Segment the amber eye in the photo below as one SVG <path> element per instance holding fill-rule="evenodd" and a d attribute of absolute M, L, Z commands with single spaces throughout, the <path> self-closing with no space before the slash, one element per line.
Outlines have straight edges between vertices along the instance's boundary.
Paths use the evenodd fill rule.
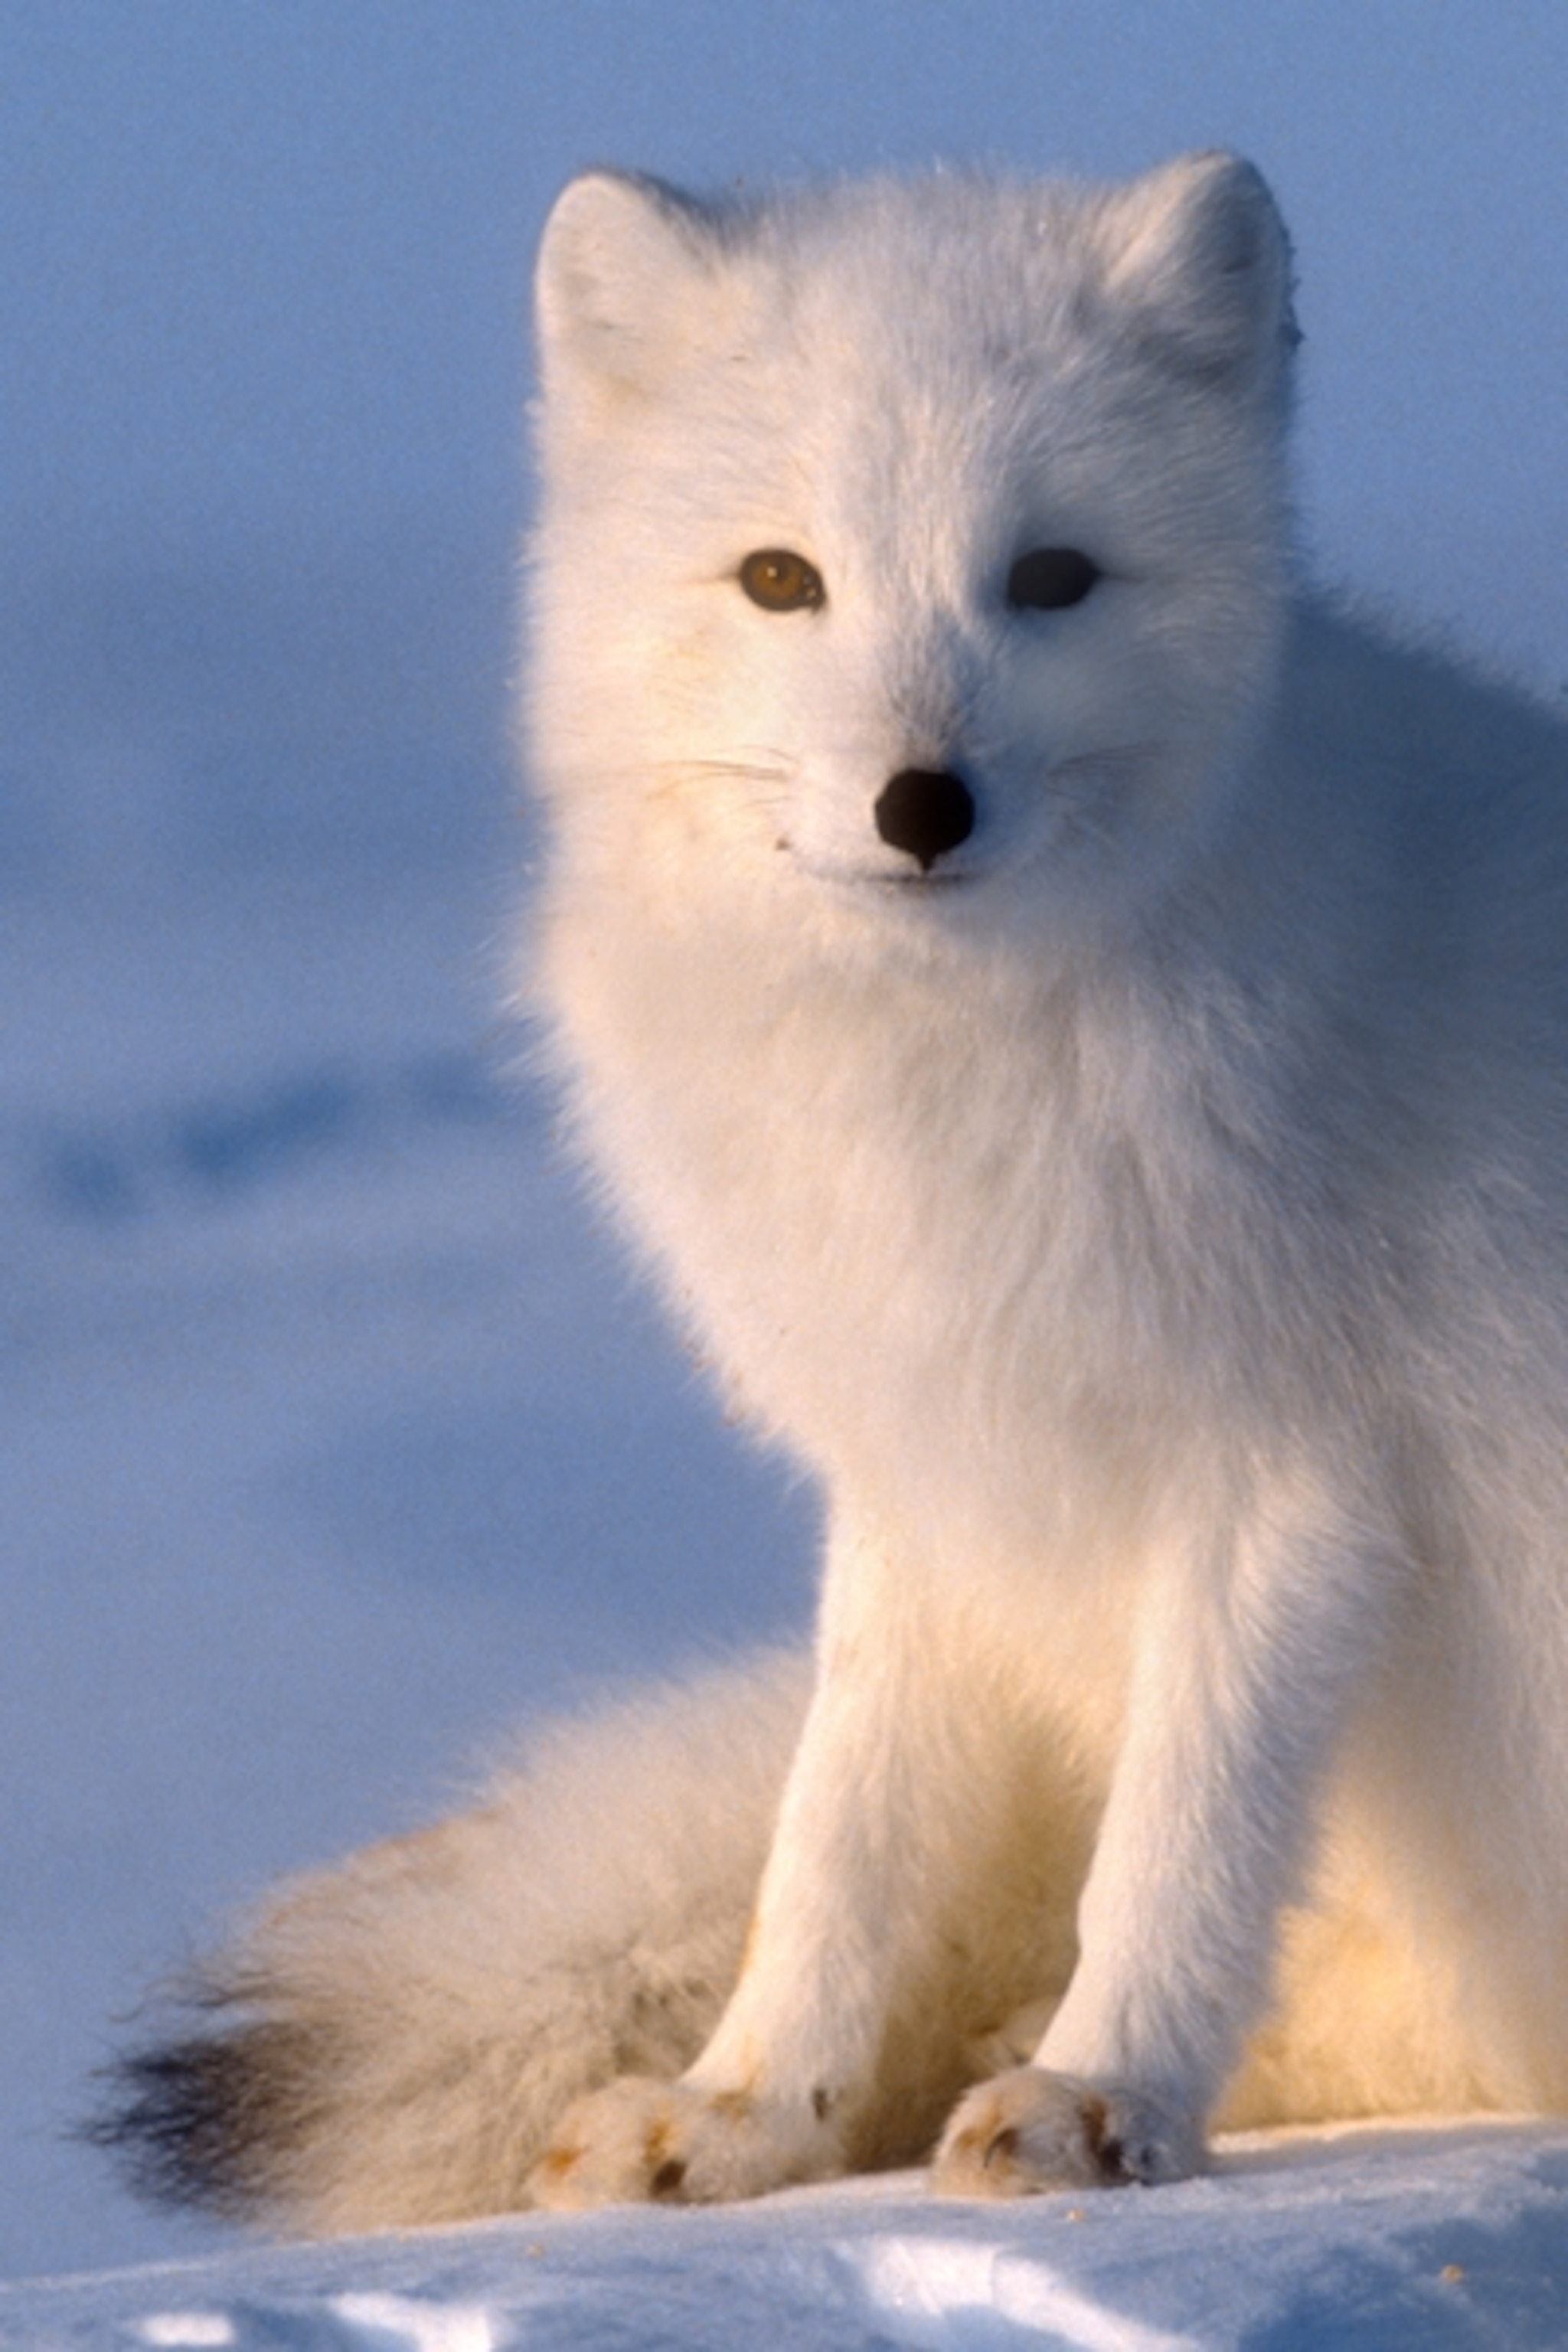
<path fill-rule="evenodd" d="M 758 606 L 771 613 L 819 607 L 825 601 L 825 587 L 820 574 L 805 559 L 788 550 L 768 549 L 752 552 L 741 564 L 738 576 L 744 593 Z"/>
<path fill-rule="evenodd" d="M 1077 549 L 1047 547 L 1029 551 L 1015 561 L 1008 577 L 1006 593 L 1009 605 L 1021 610 L 1051 611 L 1068 609 L 1084 601 L 1101 575 L 1099 568 L 1089 557 Z"/>

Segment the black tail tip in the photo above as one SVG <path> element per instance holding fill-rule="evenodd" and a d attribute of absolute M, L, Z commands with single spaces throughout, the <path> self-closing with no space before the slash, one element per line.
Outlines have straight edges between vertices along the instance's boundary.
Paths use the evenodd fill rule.
<path fill-rule="evenodd" d="M 278 2204 L 290 2151 L 305 2136 L 305 2089 L 312 2075 L 307 2036 L 298 2028 L 261 2021 L 205 2033 L 195 2032 L 132 2053 L 105 2071 L 103 2104 L 81 2128 L 79 2137 L 112 2157 L 132 2193 L 155 2206 L 194 2209 L 225 2220 L 255 2221 Z"/>

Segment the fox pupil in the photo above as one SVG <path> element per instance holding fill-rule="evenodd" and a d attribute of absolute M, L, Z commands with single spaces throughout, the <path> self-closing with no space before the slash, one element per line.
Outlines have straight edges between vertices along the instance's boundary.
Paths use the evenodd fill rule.
<path fill-rule="evenodd" d="M 1079 604 L 1088 596 L 1101 574 L 1091 558 L 1078 549 L 1047 547 L 1030 551 L 1018 557 L 1010 570 L 1006 590 L 1007 603 L 1016 610 L 1064 610 Z"/>

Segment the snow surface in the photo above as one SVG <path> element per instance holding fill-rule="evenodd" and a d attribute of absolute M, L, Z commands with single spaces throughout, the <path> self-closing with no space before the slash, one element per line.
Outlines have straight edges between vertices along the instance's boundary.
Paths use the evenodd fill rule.
<path fill-rule="evenodd" d="M 0 412 L 0 2280 L 93 2270 L 79 2283 L 0 2285 L 0 2342 L 354 2347 L 984 2345 L 1542 2346 L 1568 2341 L 1568 2137 L 1532 2127 L 1341 2136 L 1238 2151 L 1212 2180 L 1155 2194 L 979 2211 L 930 2201 L 909 2180 L 778 2199 L 745 2211 L 535 2221 L 332 2249 L 272 2250 L 132 2206 L 71 2131 L 141 1990 L 268 1879 L 438 1810 L 520 1715 L 802 1621 L 810 1603 L 811 1498 L 735 1442 L 567 1182 L 498 1004 L 526 840 L 512 814 L 507 735 L 527 259 L 548 197 L 572 168 L 607 157 L 700 184 L 949 155 L 1117 172 L 1211 141 L 1255 152 L 1283 196 L 1302 255 L 1309 529 L 1325 564 L 1448 622 L 1558 691 L 1568 637 L 1561 440 L 1564 15 L 1553 0 L 1458 0 L 1411 26 L 1401 0 L 1322 0 L 1258 15 L 1255 0 L 1106 0 L 1090 11 L 1034 0 L 799 0 L 779 12 L 698 0 L 589 9 L 581 0 L 309 0 L 285 12 L 0 3 L 6 393 Z"/>
<path fill-rule="evenodd" d="M 633 2210 L 574 2219 L 544 2216 L 310 2248 L 270 2249 L 50 2285 L 0 2287 L 0 2346 L 16 2347 L 225 2347 L 330 2352 L 499 2352 L 504 2347 L 594 2347 L 594 2352 L 731 2352 L 752 2343 L 773 2352 L 845 2352 L 858 2347 L 994 2352 L 1061 2347 L 1087 2352 L 1547 2352 L 1562 2346 L 1568 2283 L 1568 2134 L 1534 2126 L 1454 2131 L 1370 2131 L 1233 2142 L 1210 2178 L 1166 2189 L 981 2208 L 931 2199 L 910 2174 L 840 2189 L 791 2191 L 731 2211 Z"/>

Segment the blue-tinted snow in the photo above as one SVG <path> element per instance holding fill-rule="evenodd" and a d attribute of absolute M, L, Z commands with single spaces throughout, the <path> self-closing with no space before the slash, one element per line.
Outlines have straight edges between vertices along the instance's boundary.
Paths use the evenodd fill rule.
<path fill-rule="evenodd" d="M 1373 2132 L 1227 2151 L 1213 2177 L 1161 2191 L 1077 2200 L 1064 2195 L 1003 2209 L 938 2202 L 907 2174 L 841 2190 L 797 2190 L 725 2212 L 661 2209 L 569 2219 L 530 2216 L 465 2231 L 415 2232 L 329 2248 L 275 2250 L 59 2284 L 0 2288 L 0 2345 L 9 2352 L 109 2352 L 109 2347 L 229 2346 L 243 2352 L 730 2352 L 754 2343 L 794 2352 L 1558 2352 L 1568 2281 L 1568 2137 L 1535 2126 L 1447 2132 Z"/>

